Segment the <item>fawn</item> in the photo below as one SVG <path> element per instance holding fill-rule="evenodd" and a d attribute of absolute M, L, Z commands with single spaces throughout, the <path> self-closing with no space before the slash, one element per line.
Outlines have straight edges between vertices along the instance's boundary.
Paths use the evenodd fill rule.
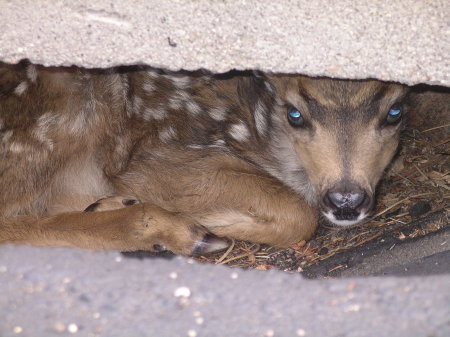
<path fill-rule="evenodd" d="M 151 250 L 167 249 L 179 254 L 205 253 L 225 248 L 229 238 L 258 242 L 283 247 L 310 238 L 315 231 L 320 212 L 333 224 L 345 226 L 360 222 L 368 215 L 374 202 L 374 189 L 396 150 L 404 113 L 402 103 L 407 93 L 406 86 L 372 80 L 345 80 L 253 72 L 233 72 L 217 75 L 206 72 L 170 72 L 142 66 L 95 70 L 37 66 L 24 61 L 15 65 L 0 63 L 0 243 L 71 246 L 90 249 Z"/>

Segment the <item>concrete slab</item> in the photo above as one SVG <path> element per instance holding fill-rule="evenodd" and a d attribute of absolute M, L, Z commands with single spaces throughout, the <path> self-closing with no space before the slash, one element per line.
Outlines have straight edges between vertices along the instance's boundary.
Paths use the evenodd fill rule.
<path fill-rule="evenodd" d="M 0 61 L 15 62 L 23 58 L 45 65 L 77 65 L 87 67 L 107 67 L 115 65 L 145 63 L 156 67 L 193 69 L 204 68 L 220 73 L 232 69 L 257 69 L 347 78 L 375 78 L 398 81 L 410 84 L 423 83 L 450 85 L 450 29 L 449 24 L 450 4 L 447 0 L 424 1 L 401 0 L 397 1 L 305 0 L 279 2 L 250 0 L 222 1 L 201 0 L 193 1 L 138 0 L 134 1 L 85 0 L 51 1 L 18 0 L 3 2 L 0 14 Z"/>
<path fill-rule="evenodd" d="M 1 246 L 0 251 L 0 335 L 4 337 L 17 336 L 45 337 L 58 336 L 165 336 L 231 337 L 242 336 L 299 336 L 318 337 L 335 336 L 398 337 L 423 336 L 446 337 L 450 335 L 450 284 L 448 277 L 438 276 L 424 278 L 359 278 L 309 281 L 295 275 L 271 271 L 247 271 L 219 266 L 201 265 L 190 260 L 178 257 L 171 260 L 159 259 L 131 259 L 112 252 L 88 252 L 74 249 Z"/>

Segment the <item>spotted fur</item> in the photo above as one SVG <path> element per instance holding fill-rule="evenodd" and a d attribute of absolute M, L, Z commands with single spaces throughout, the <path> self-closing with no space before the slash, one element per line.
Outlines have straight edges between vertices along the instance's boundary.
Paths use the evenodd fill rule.
<path fill-rule="evenodd" d="M 215 75 L 203 71 L 174 73 L 147 67 L 125 67 L 103 70 L 90 70 L 75 68 L 47 68 L 23 62 L 17 65 L 0 64 L 0 213 L 0 242 L 64 245 L 98 249 L 151 249 L 157 245 L 187 255 L 200 246 L 209 251 L 225 247 L 224 241 L 213 239 L 207 244 L 206 230 L 216 235 L 283 246 L 311 237 L 317 223 L 317 211 L 324 193 L 347 180 L 373 193 L 377 181 L 395 151 L 398 140 L 398 128 L 388 131 L 377 128 L 386 109 L 405 95 L 403 86 L 372 81 L 315 80 L 304 76 L 286 76 L 249 72 L 237 72 Z M 286 113 L 289 107 L 297 107 L 308 120 L 308 128 L 295 129 L 287 122 Z M 135 199 L 139 204 L 123 202 Z M 91 223 L 89 231 L 81 230 Z M 332 222 L 334 217 L 324 210 Z"/>

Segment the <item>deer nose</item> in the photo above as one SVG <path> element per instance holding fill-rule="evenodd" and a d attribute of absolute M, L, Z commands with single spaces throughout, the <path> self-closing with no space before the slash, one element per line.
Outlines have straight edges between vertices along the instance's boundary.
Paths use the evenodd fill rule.
<path fill-rule="evenodd" d="M 367 193 L 365 189 L 361 188 L 358 184 L 350 181 L 343 180 L 337 184 L 332 188 L 325 192 L 321 200 L 323 213 L 332 223 L 342 226 L 352 225 L 364 219 L 372 204 L 372 199 L 371 195 Z"/>
<path fill-rule="evenodd" d="M 338 191 L 330 191 L 326 194 L 326 198 L 328 198 L 330 206 L 336 210 L 347 208 L 347 209 L 356 210 L 364 201 L 367 197 L 367 194 L 364 192 L 349 192 L 345 193 Z"/>

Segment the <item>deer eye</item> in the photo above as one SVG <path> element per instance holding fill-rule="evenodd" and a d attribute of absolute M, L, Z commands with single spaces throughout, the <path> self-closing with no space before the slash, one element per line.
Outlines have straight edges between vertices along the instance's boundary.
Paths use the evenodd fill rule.
<path fill-rule="evenodd" d="M 386 119 L 386 123 L 389 124 L 395 124 L 400 121 L 400 120 L 402 116 L 402 111 L 400 106 L 396 104 L 394 104 L 389 110 Z"/>
<path fill-rule="evenodd" d="M 287 116 L 290 124 L 295 127 L 300 127 L 304 125 L 304 119 L 301 113 L 298 109 L 294 108 L 290 108 L 289 107 Z"/>

